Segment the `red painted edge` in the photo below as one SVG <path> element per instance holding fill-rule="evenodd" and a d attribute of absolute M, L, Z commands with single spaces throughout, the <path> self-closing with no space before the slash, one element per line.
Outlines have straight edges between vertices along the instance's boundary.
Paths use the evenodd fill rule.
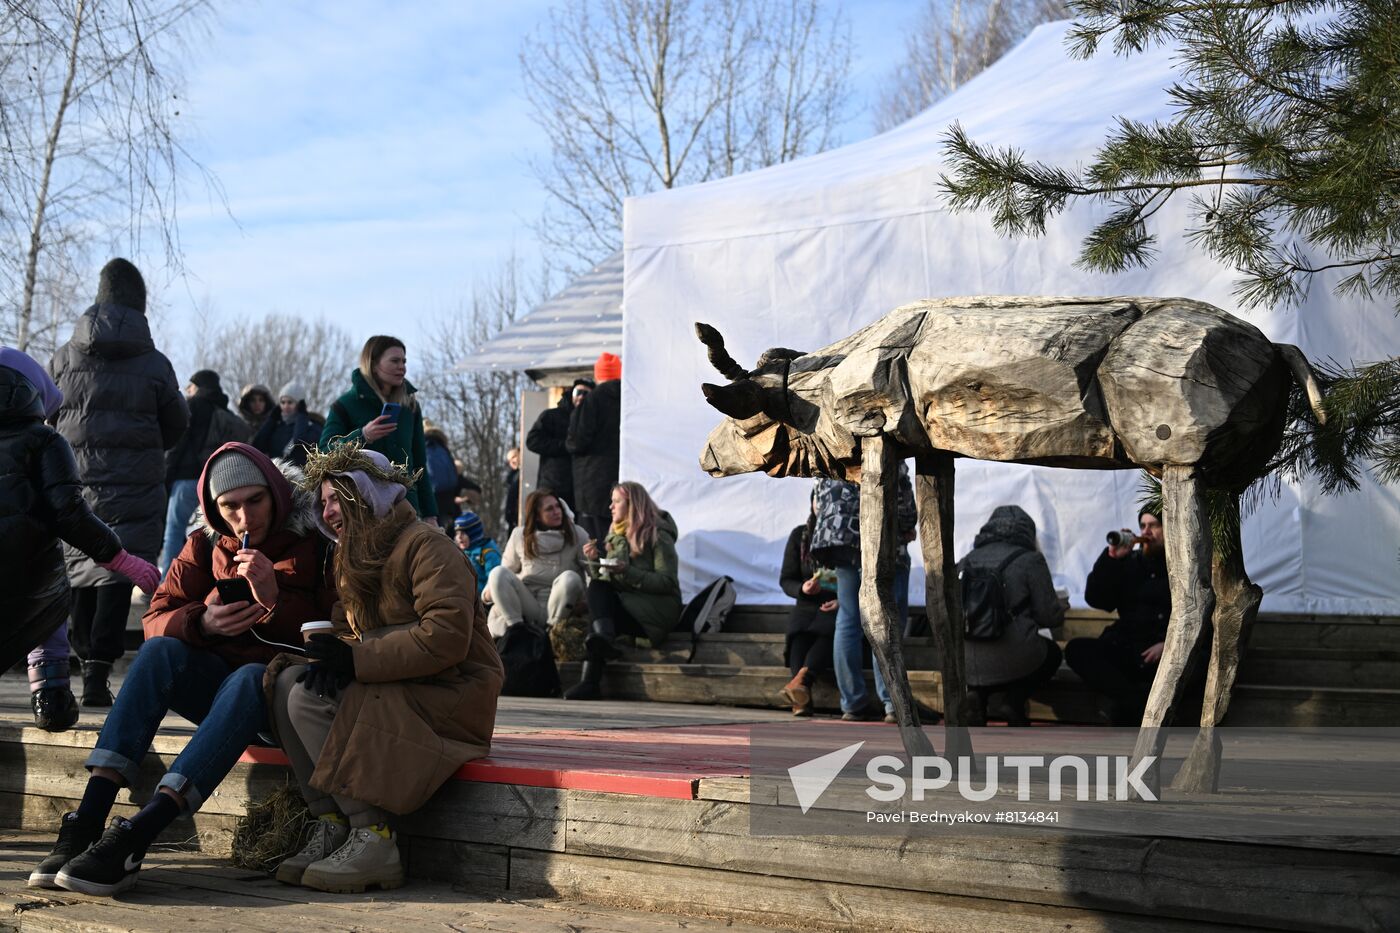
<path fill-rule="evenodd" d="M 497 764 L 488 757 L 464 764 L 451 779 L 487 783 L 504 783 L 530 786 L 679 799 L 695 799 L 699 779 L 688 774 L 661 772 L 645 773 L 607 772 L 582 769 L 561 769 L 523 764 Z M 281 749 L 250 745 L 239 759 L 245 763 L 284 766 L 290 764 Z"/>

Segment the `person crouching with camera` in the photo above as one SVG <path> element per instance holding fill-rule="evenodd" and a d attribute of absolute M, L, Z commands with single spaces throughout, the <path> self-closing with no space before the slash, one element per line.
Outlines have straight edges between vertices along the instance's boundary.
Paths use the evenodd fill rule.
<path fill-rule="evenodd" d="M 197 811 L 259 734 L 269 729 L 262 683 L 266 665 L 280 649 L 269 642 L 295 642 L 302 623 L 327 617 L 336 600 L 332 582 L 324 573 L 314 520 L 314 503 L 269 458 L 249 445 L 228 442 L 207 460 L 197 490 L 203 514 L 154 594 L 142 621 L 146 638 L 123 681 L 86 765 L 90 775 L 78 809 L 62 817 L 56 846 L 29 876 L 28 886 L 65 889 L 90 895 L 111 896 L 134 885 L 147 847 L 182 813 Z M 102 831 L 120 788 L 138 782 L 141 762 L 168 710 L 199 725 L 144 808 L 129 820 L 117 817 Z M 287 474 L 299 481 L 301 472 L 287 465 Z"/>
<path fill-rule="evenodd" d="M 1106 713 L 1113 726 L 1131 726 L 1140 723 L 1162 653 L 1171 611 L 1170 587 L 1167 572 L 1161 515 L 1144 509 L 1138 516 L 1139 530 L 1136 536 L 1129 530 L 1109 533 L 1109 542 L 1089 574 L 1085 589 L 1085 601 L 1093 608 L 1118 613 L 1119 619 L 1105 628 L 1098 638 L 1077 638 L 1068 642 L 1065 651 L 1066 662 L 1086 683 L 1106 699 Z"/>
<path fill-rule="evenodd" d="M 402 885 L 403 868 L 389 818 L 417 810 L 465 762 L 488 755 L 504 674 L 468 562 L 452 540 L 421 520 L 406 496 L 415 478 L 380 454 L 353 443 L 308 456 L 308 486 L 319 491 L 321 532 L 337 543 L 334 570 L 341 605 L 331 614 L 334 632 L 310 635 L 303 658 L 283 655 L 269 669 L 274 725 L 315 823 L 306 847 L 277 867 L 278 880 L 325 891 L 348 893 Z"/>

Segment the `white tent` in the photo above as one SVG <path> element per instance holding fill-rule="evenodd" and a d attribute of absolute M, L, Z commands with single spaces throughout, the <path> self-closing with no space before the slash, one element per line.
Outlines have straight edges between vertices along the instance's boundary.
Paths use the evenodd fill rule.
<path fill-rule="evenodd" d="M 915 298 L 981 294 L 1186 296 L 1241 313 L 1231 293 L 1233 272 L 1205 258 L 1176 233 L 1189 223 L 1184 203 L 1170 203 L 1157 217 L 1161 254 L 1150 267 L 1109 277 L 1074 268 L 1081 237 L 1104 209 L 1081 206 L 1054 220 L 1044 239 L 1001 239 L 985 215 L 951 214 L 936 186 L 944 167 L 942 136 L 958 120 L 979 143 L 1024 148 L 1031 156 L 1070 166 L 1086 162 L 1117 116 L 1147 120 L 1169 113 L 1165 88 L 1173 81 L 1170 54 L 1161 50 L 1125 59 L 1103 53 L 1089 61 L 1070 60 L 1065 51 L 1066 22 L 1043 26 L 1001 61 L 916 119 L 880 136 L 803 160 L 732 178 L 627 201 L 624 229 L 624 373 L 622 477 L 641 481 L 679 522 L 683 587 L 688 595 L 720 573 L 736 578 L 744 602 L 783 602 L 776 578 L 786 535 L 805 518 L 809 482 L 756 475 L 712 480 L 696 464 L 706 435 L 721 417 L 700 396 L 699 383 L 717 380 L 691 330 L 697 319 L 718 326 L 735 358 L 749 366 L 770 345 L 816 350 Z M 1349 614 L 1400 614 L 1400 495 L 1369 480 L 1359 492 L 1324 498 L 1313 485 L 1289 486 L 1247 519 L 1244 535 L 1247 569 L 1266 591 L 1265 610 Z M 1134 525 L 1140 473 L 1060 470 L 958 460 L 955 546 L 960 557 L 995 504 L 1018 503 L 1034 516 L 1055 580 L 1081 606 L 1083 583 L 1109 529 Z M 1298 344 L 1312 359 L 1369 360 L 1400 354 L 1400 323 L 1386 305 L 1332 296 L 1329 282 L 1318 281 L 1302 308 L 1244 315 L 1276 341 Z M 916 604 L 924 599 L 918 566 L 911 585 Z"/>

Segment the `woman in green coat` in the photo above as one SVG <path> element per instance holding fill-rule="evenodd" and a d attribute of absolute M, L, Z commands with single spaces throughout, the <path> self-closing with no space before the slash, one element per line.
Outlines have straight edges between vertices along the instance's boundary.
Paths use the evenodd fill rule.
<path fill-rule="evenodd" d="M 362 349 L 358 369 L 351 372 L 352 388 L 332 403 L 318 446 L 324 451 L 345 442 L 359 441 L 367 448 L 383 454 L 393 462 L 405 465 L 409 474 L 420 473 L 416 483 L 408 491 L 408 500 L 424 520 L 437 524 L 437 504 L 426 470 L 426 453 L 422 412 L 416 401 L 416 390 L 406 379 L 406 347 L 397 337 L 371 336 Z M 383 415 L 386 402 L 400 405 L 397 419 Z"/>
<path fill-rule="evenodd" d="M 601 699 L 600 686 L 605 663 L 621 654 L 614 642 L 618 632 L 646 639 L 655 647 L 660 647 L 678 620 L 682 609 L 676 549 L 677 527 L 671 516 L 657 507 L 642 485 L 630 481 L 616 484 L 611 491 L 611 527 L 601 550 L 596 541 L 590 541 L 582 547 L 585 558 L 600 561 L 586 592 L 593 627 L 585 640 L 586 656 L 580 682 L 564 694 L 567 699 Z"/>

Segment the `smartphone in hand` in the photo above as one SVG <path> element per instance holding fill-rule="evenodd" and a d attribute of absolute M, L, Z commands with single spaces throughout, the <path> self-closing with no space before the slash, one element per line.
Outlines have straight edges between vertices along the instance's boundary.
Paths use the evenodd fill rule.
<path fill-rule="evenodd" d="M 252 603 L 254 600 L 250 585 L 244 577 L 236 577 L 227 579 L 215 579 L 215 586 L 222 602 L 226 605 L 238 602 L 245 602 Z"/>
<path fill-rule="evenodd" d="M 399 403 L 385 402 L 381 412 L 381 417 L 385 417 L 391 422 L 396 424 L 400 416 L 402 407 Z"/>

